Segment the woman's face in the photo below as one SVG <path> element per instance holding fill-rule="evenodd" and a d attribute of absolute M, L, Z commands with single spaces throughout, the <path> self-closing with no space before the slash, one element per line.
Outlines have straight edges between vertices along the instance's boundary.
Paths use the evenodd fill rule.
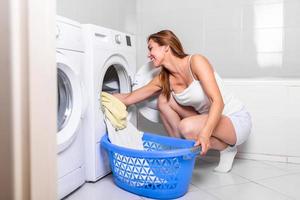
<path fill-rule="evenodd" d="M 148 58 L 152 61 L 154 66 L 157 67 L 161 66 L 165 55 L 165 52 L 166 46 L 161 46 L 157 43 L 150 39 L 148 43 L 148 48 L 149 52 L 148 53 Z"/>

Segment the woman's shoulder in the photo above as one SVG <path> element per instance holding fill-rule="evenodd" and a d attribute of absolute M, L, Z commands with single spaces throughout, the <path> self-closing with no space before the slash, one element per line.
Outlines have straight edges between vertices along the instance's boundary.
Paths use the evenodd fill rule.
<path fill-rule="evenodd" d="M 190 65 L 192 69 L 203 68 L 209 67 L 210 68 L 211 66 L 208 60 L 204 55 L 200 54 L 193 54 L 191 57 Z"/>
<path fill-rule="evenodd" d="M 208 59 L 203 55 L 199 53 L 197 54 L 193 54 L 192 53 L 191 58 L 192 63 L 193 61 L 196 62 L 208 62 Z"/>

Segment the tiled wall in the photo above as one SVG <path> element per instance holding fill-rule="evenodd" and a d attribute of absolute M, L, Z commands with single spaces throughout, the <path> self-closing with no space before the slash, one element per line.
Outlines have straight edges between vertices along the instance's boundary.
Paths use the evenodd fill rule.
<path fill-rule="evenodd" d="M 138 47 L 138 67 L 142 65 L 146 60 L 146 37 L 152 33 L 164 29 L 171 29 L 178 35 L 188 53 L 200 53 L 206 56 L 220 74 L 224 77 L 300 77 L 300 36 L 300 1 L 298 0 L 194 0 L 181 1 L 183 0 L 154 0 L 150 1 L 144 0 L 139 0 L 137 3 L 137 32 L 139 40 Z"/>
<path fill-rule="evenodd" d="M 247 109 L 251 113 L 253 123 L 252 132 L 247 142 L 240 147 L 239 152 L 242 153 L 243 157 L 254 159 L 269 160 L 285 162 L 293 162 L 300 163 L 300 147 L 298 144 L 300 140 L 299 129 L 300 131 L 300 102 L 300 83 L 299 79 L 280 80 L 271 79 L 273 80 L 233 79 L 227 79 L 225 82 L 227 88 L 234 92 L 246 105 Z"/>
<path fill-rule="evenodd" d="M 188 0 L 184 1 L 180 0 L 137 0 L 137 34 L 138 38 L 137 57 L 138 68 L 147 61 L 146 37 L 152 33 L 164 29 L 171 29 L 178 35 L 188 53 L 200 53 L 206 56 L 222 77 L 226 79 L 227 86 L 240 98 L 245 102 L 253 118 L 253 132 L 247 143 L 240 147 L 240 156 L 246 158 L 287 162 L 300 162 L 300 147 L 296 144 L 300 141 L 299 130 L 299 123 L 300 119 L 299 112 L 300 105 L 299 101 L 300 83 L 300 0 Z M 150 130 L 157 127 L 157 132 L 163 132 L 161 126 L 155 126 L 143 118 L 140 118 L 139 127 L 145 130 Z"/>

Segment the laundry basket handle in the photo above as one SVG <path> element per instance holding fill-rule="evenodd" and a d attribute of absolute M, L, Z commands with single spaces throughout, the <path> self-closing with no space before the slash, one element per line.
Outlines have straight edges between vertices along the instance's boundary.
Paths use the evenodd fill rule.
<path fill-rule="evenodd" d="M 200 154 L 201 150 L 201 146 L 196 146 L 192 147 L 188 150 L 191 152 L 183 156 L 183 159 L 187 160 L 191 159 L 195 156 L 199 154 Z"/>
<path fill-rule="evenodd" d="M 195 154 L 199 154 L 201 151 L 201 146 L 197 145 L 199 146 L 195 146 L 191 148 L 190 147 L 190 151 Z"/>

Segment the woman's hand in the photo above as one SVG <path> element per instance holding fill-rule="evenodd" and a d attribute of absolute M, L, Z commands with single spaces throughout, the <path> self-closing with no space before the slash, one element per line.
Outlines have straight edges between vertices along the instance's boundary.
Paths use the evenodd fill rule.
<path fill-rule="evenodd" d="M 125 101 L 126 97 L 130 94 L 128 94 L 115 93 L 112 95 L 118 99 L 127 106 L 126 101 L 126 99 Z"/>
<path fill-rule="evenodd" d="M 202 156 L 206 155 L 207 152 L 210 148 L 210 138 L 205 136 L 202 136 L 200 133 L 197 137 L 197 139 L 194 146 L 202 145 L 201 146 L 201 154 Z"/>

